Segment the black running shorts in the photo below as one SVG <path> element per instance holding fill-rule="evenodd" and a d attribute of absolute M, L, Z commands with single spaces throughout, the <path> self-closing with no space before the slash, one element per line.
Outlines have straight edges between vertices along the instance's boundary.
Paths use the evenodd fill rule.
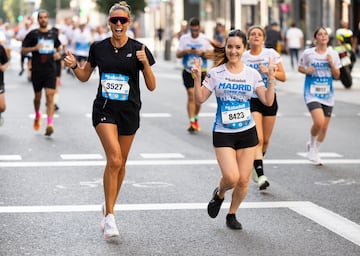
<path fill-rule="evenodd" d="M 92 121 L 95 128 L 100 123 L 111 123 L 117 125 L 118 133 L 120 135 L 130 135 L 135 134 L 139 127 L 140 121 L 140 115 L 139 110 L 129 107 L 124 107 L 125 105 L 123 103 L 112 100 L 99 99 L 95 99 L 93 105 Z M 130 103 L 126 104 L 129 105 Z"/>
<path fill-rule="evenodd" d="M 44 88 L 52 89 L 56 89 L 56 78 L 54 73 L 49 74 L 43 73 L 38 74 L 38 72 L 34 73 L 33 71 L 32 73 L 32 80 L 33 88 L 35 92 L 39 92 Z"/>
<path fill-rule="evenodd" d="M 183 70 L 182 74 L 184 86 L 185 86 L 187 90 L 189 88 L 194 88 L 194 80 L 191 73 L 190 73 L 185 70 Z M 206 75 L 206 72 L 202 72 L 201 79 L 201 81 L 203 81 Z"/>
<path fill-rule="evenodd" d="M 216 147 L 230 147 L 236 150 L 238 149 L 252 147 L 257 145 L 258 143 L 258 138 L 255 126 L 248 130 L 241 132 L 233 133 L 229 133 L 213 132 L 213 146 Z"/>
<path fill-rule="evenodd" d="M 274 96 L 274 101 L 272 105 L 273 106 L 267 106 L 262 103 L 259 98 L 251 98 L 251 102 L 250 109 L 251 107 L 251 112 L 258 112 L 262 114 L 264 116 L 276 116 L 278 109 L 276 94 Z"/>
<path fill-rule="evenodd" d="M 55 61 L 56 71 L 56 76 L 59 77 L 61 76 L 61 72 L 62 68 L 61 60 L 57 60 Z"/>

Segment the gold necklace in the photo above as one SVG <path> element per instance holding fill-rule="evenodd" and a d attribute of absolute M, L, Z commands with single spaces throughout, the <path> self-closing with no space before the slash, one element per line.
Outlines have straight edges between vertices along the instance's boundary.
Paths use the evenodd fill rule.
<path fill-rule="evenodd" d="M 117 53 L 118 53 L 120 48 L 124 45 L 126 45 L 121 43 L 120 44 L 121 46 L 119 48 L 115 46 L 117 44 L 114 43 L 112 37 L 111 40 L 110 39 L 112 45 L 114 49 L 114 52 Z"/>

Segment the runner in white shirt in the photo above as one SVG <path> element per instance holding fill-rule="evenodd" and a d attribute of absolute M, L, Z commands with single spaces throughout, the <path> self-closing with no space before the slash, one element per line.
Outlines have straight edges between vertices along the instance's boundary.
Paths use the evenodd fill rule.
<path fill-rule="evenodd" d="M 300 60 L 298 60 L 299 50 L 303 48 L 304 44 L 304 36 L 302 30 L 296 26 L 295 22 L 292 22 L 290 28 L 287 30 L 286 35 L 286 45 L 287 53 L 290 54 L 291 67 L 294 69 L 294 65 Z"/>
<path fill-rule="evenodd" d="M 88 57 L 91 43 L 92 45 L 93 39 L 90 29 L 88 28 L 86 23 L 84 22 L 86 21 L 82 21 L 79 25 L 79 28 L 74 32 L 73 37 L 71 40 L 72 44 L 71 49 L 72 47 L 75 57 L 76 55 L 77 60 L 81 66 L 85 63 Z"/>
<path fill-rule="evenodd" d="M 184 69 L 182 73 L 183 81 L 185 87 L 187 91 L 187 110 L 190 123 L 188 130 L 191 134 L 192 133 L 200 131 L 200 127 L 198 121 L 198 115 L 200 111 L 200 105 L 195 103 L 194 98 L 194 82 L 191 74 L 191 70 L 193 63 L 194 58 L 201 57 L 202 61 L 202 78 L 204 78 L 206 74 L 207 64 L 207 59 L 210 55 L 213 49 L 210 43 L 211 40 L 204 34 L 200 32 L 200 23 L 198 18 L 192 18 L 189 22 L 190 29 L 190 33 L 185 34 L 180 37 L 179 45 L 176 54 L 176 58 L 183 58 L 183 65 Z"/>
<path fill-rule="evenodd" d="M 195 58 L 192 73 L 194 78 L 195 90 L 195 99 L 198 104 L 204 103 L 214 92 L 217 102 L 217 110 L 213 130 L 213 145 L 222 176 L 218 185 L 213 192 L 212 198 L 208 205 L 208 213 L 211 218 L 215 218 L 218 214 L 225 196 L 227 190 L 233 189 L 230 207 L 226 219 L 227 226 L 231 229 L 242 229 L 242 225 L 237 220 L 235 215 L 248 190 L 248 184 L 258 139 L 254 121 L 250 111 L 250 100 L 255 90 L 262 103 L 268 106 L 272 106 L 274 99 L 274 89 L 275 79 L 273 62 L 269 67 L 269 75 L 268 88 L 265 88 L 263 80 L 260 75 L 256 70 L 245 65 L 241 60 L 242 55 L 246 50 L 247 39 L 245 33 L 239 30 L 234 30 L 229 33 L 225 43 L 225 47 L 220 47 L 214 52 L 216 57 L 215 62 L 216 67 L 211 69 L 201 86 L 201 59 Z"/>
<path fill-rule="evenodd" d="M 322 163 L 318 153 L 320 145 L 324 140 L 330 120 L 332 111 L 334 104 L 334 96 L 333 79 L 339 79 L 341 63 L 338 55 L 333 49 L 328 47 L 329 36 L 327 31 L 324 27 L 320 27 L 315 30 L 314 35 L 316 42 L 316 46 L 305 50 L 300 60 L 298 71 L 301 73 L 305 74 L 304 93 L 305 102 L 311 114 L 313 122 L 310 132 L 310 139 L 307 143 L 307 156 L 309 160 L 318 165 L 322 165 Z"/>
<path fill-rule="evenodd" d="M 252 175 L 254 182 L 257 182 L 260 190 L 266 189 L 270 184 L 267 177 L 264 175 L 263 164 L 263 158 L 268 148 L 272 132 L 275 124 L 278 107 L 276 95 L 272 106 L 265 106 L 260 100 L 255 92 L 251 100 L 251 111 L 254 117 L 256 124 L 256 128 L 259 140 L 259 144 L 257 146 Z M 276 66 L 275 79 L 283 82 L 286 80 L 286 76 L 279 53 L 272 48 L 264 48 L 265 36 L 265 32 L 263 28 L 259 26 L 253 26 L 248 29 L 249 50 L 243 54 L 242 61 L 247 65 L 257 70 L 261 74 L 266 88 L 268 85 L 268 67 L 271 60 Z"/>

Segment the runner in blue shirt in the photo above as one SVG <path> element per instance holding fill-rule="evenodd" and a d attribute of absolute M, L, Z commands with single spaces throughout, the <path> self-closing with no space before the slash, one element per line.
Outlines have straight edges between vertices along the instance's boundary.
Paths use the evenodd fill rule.
<path fill-rule="evenodd" d="M 195 91 L 195 99 L 198 104 L 204 103 L 213 92 L 217 102 L 217 108 L 216 115 L 213 127 L 213 145 L 222 176 L 218 185 L 213 192 L 212 198 L 208 205 L 208 213 L 211 218 L 215 218 L 218 214 L 222 203 L 224 199 L 226 191 L 233 189 L 230 207 L 226 219 L 227 226 L 232 229 L 242 229 L 242 225 L 237 220 L 235 215 L 237 210 L 247 194 L 249 179 L 255 155 L 256 146 L 258 143 L 258 139 L 254 121 L 250 109 L 250 101 L 255 90 L 262 103 L 268 106 L 272 106 L 274 99 L 274 88 L 275 84 L 274 69 L 274 64 L 269 62 L 268 85 L 266 89 L 262 78 L 258 72 L 254 69 L 245 65 L 241 60 L 243 54 L 246 50 L 247 41 L 246 34 L 239 30 L 234 30 L 229 33 L 225 43 L 225 46 L 215 50 L 216 56 L 215 67 L 211 69 L 201 85 L 201 60 L 197 58 L 194 61 L 194 65 L 192 71 L 194 77 Z"/>
<path fill-rule="evenodd" d="M 316 42 L 316 46 L 305 50 L 300 59 L 298 70 L 301 73 L 305 74 L 304 93 L 304 99 L 312 118 L 313 123 L 310 132 L 310 140 L 306 143 L 307 156 L 309 160 L 318 165 L 322 164 L 319 154 L 319 150 L 320 144 L 324 141 L 330 120 L 334 104 L 334 94 L 333 79 L 339 79 L 341 63 L 338 54 L 333 49 L 328 47 L 329 36 L 327 30 L 323 27 L 318 27 L 314 33 L 314 38 Z"/>
<path fill-rule="evenodd" d="M 251 102 L 251 111 L 255 120 L 257 133 L 258 133 L 259 143 L 257 147 L 252 176 L 253 180 L 257 183 L 260 190 L 266 189 L 270 184 L 267 177 L 264 175 L 263 158 L 269 146 L 270 140 L 275 123 L 278 109 L 278 105 L 276 95 L 273 104 L 269 106 L 264 105 L 259 99 L 256 93 L 254 93 Z M 262 76 L 266 88 L 268 84 L 268 70 L 269 62 L 273 61 L 276 66 L 275 79 L 284 82 L 286 79 L 285 71 L 282 64 L 282 60 L 280 54 L 272 48 L 264 48 L 265 32 L 262 27 L 256 25 L 249 28 L 247 32 L 249 44 L 249 49 L 243 55 L 242 60 L 246 65 L 256 69 Z"/>

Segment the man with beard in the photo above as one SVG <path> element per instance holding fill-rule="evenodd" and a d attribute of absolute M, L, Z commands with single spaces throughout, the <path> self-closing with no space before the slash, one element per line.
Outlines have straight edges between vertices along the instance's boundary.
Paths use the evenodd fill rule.
<path fill-rule="evenodd" d="M 54 96 L 56 88 L 56 69 L 55 60 L 61 58 L 61 42 L 59 41 L 57 33 L 50 29 L 48 27 L 49 16 L 47 10 L 40 10 L 37 17 L 39 26 L 38 28 L 31 31 L 27 34 L 22 43 L 21 54 L 26 54 L 30 52 L 32 53 L 32 75 L 31 73 L 33 87 L 35 95 L 34 100 L 35 117 L 34 122 L 34 130 L 38 131 L 41 127 L 41 114 L 40 107 L 41 103 L 42 89 L 45 88 L 46 102 L 47 126 L 45 132 L 45 136 L 50 136 L 54 131 L 53 121 L 54 109 Z"/>

